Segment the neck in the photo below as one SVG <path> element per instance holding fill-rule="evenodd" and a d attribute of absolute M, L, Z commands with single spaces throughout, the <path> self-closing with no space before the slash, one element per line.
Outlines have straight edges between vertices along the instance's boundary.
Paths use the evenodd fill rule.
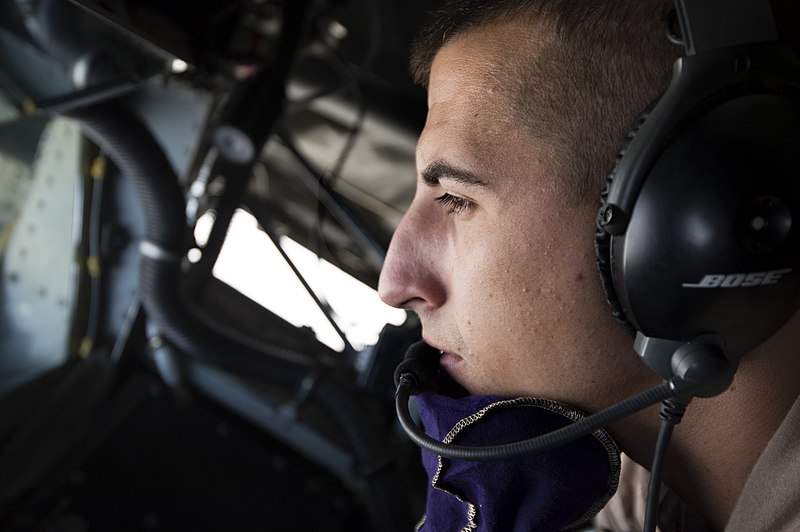
<path fill-rule="evenodd" d="M 676 427 L 665 468 L 664 481 L 668 486 L 715 530 L 722 530 L 727 522 L 755 463 L 791 405 L 791 401 L 784 401 L 777 397 L 764 397 L 762 401 L 747 400 L 746 394 L 740 392 L 741 385 L 737 384 L 737 388 L 720 398 L 698 399 L 692 402 L 682 423 Z M 765 404 L 770 406 L 770 415 L 765 415 L 762 409 Z"/>
<path fill-rule="evenodd" d="M 714 398 L 692 400 L 680 425 L 676 425 L 665 466 L 664 483 L 685 502 L 714 529 L 723 530 L 756 462 L 800 392 L 800 385 L 796 378 L 796 349 L 800 318 L 795 318 L 777 335 L 758 349 L 744 357 L 730 390 Z M 627 421 L 629 426 L 613 432 L 623 435 L 618 440 L 624 451 L 637 462 L 646 466 L 650 464 L 659 422 L 655 409 L 651 409 Z"/>

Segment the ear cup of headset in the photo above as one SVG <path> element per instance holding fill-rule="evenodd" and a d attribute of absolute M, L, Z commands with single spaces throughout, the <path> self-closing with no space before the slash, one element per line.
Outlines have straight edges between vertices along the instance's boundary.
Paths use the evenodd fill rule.
<path fill-rule="evenodd" d="M 595 248 L 597 260 L 597 269 L 600 276 L 601 284 L 606 300 L 610 307 L 613 316 L 629 336 L 634 337 L 636 333 L 636 328 L 627 318 L 624 310 L 617 296 L 614 286 L 611 264 L 611 236 L 602 226 L 604 210 L 602 207 L 598 213 L 595 237 Z M 614 179 L 619 168 L 619 163 L 625 155 L 630 144 L 649 115 L 650 111 L 656 105 L 657 100 L 649 105 L 635 120 L 629 130 L 621 148 L 616 155 L 614 164 L 606 179 L 606 184 L 601 195 L 601 203 L 605 204 L 609 188 Z"/>
<path fill-rule="evenodd" d="M 646 174 L 623 235 L 598 235 L 598 265 L 611 301 L 616 301 L 616 311 L 646 336 L 686 342 L 707 334 L 721 338 L 726 354 L 742 355 L 775 333 L 797 311 L 800 301 L 800 104 L 796 99 L 776 94 L 752 93 L 721 101 L 697 113 L 670 139 Z M 628 178 L 612 174 L 612 180 Z"/>

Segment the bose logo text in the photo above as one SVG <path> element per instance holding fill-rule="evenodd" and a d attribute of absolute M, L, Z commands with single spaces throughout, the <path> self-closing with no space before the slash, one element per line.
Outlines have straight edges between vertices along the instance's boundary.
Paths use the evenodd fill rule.
<path fill-rule="evenodd" d="M 792 268 L 782 269 L 763 272 L 724 274 L 707 274 L 697 283 L 683 283 L 682 286 L 688 288 L 724 288 L 753 287 L 771 285 L 776 284 L 781 278 L 785 274 L 792 272 Z"/>

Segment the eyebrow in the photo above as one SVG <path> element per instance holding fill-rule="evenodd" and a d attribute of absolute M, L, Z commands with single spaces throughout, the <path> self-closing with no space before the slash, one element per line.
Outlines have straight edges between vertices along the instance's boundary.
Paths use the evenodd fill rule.
<path fill-rule="evenodd" d="M 487 184 L 470 172 L 453 166 L 441 160 L 437 160 L 428 165 L 421 173 L 421 177 L 424 184 L 430 187 L 438 186 L 440 179 L 451 179 L 464 185 L 485 187 Z"/>

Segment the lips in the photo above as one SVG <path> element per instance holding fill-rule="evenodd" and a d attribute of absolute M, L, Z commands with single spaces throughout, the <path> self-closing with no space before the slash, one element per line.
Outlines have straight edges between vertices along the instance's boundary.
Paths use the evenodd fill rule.
<path fill-rule="evenodd" d="M 451 370 L 463 362 L 463 358 L 458 355 L 453 353 L 443 352 L 440 361 L 440 367 L 441 367 L 447 370 Z"/>
<path fill-rule="evenodd" d="M 439 350 L 441 354 L 439 365 L 446 370 L 455 368 L 458 365 L 463 362 L 463 358 L 459 355 L 441 348 L 434 343 L 428 340 L 423 338 L 426 343 L 435 349 Z"/>

